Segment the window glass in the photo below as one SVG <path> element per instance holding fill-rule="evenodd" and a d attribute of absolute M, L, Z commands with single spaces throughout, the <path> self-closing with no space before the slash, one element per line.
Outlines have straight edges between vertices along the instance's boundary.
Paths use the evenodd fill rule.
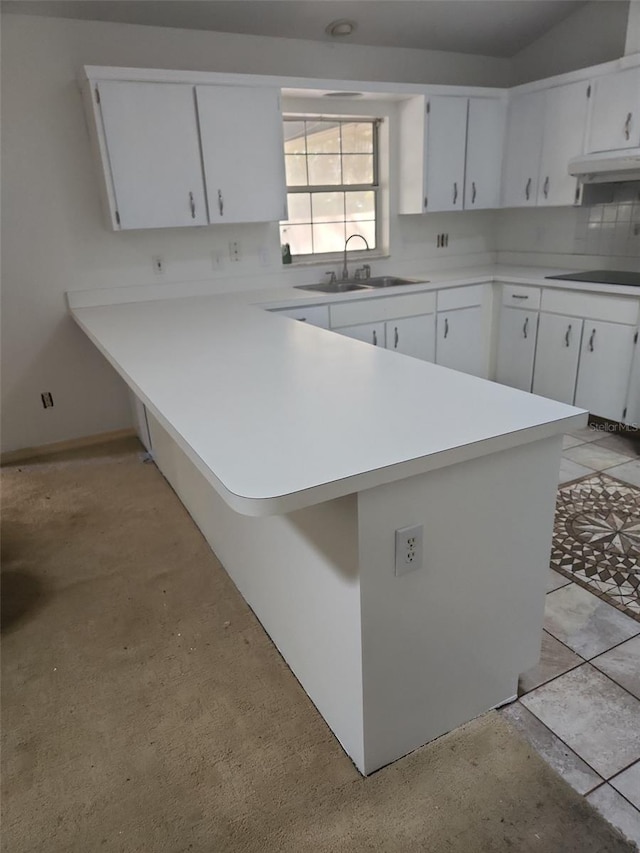
<path fill-rule="evenodd" d="M 376 184 L 377 122 L 372 119 L 328 119 L 319 118 L 285 119 L 284 124 L 285 155 L 289 219 L 281 224 L 282 243 L 289 243 L 293 256 L 343 252 L 346 237 L 356 233 L 365 237 L 371 250 L 376 247 L 376 231 L 378 188 Z M 365 248 L 361 240 L 349 243 L 348 251 L 362 252 Z"/>

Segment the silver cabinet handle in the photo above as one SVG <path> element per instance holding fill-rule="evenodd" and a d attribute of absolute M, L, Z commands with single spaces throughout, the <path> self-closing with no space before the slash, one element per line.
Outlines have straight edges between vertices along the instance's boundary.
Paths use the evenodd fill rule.
<path fill-rule="evenodd" d="M 222 189 L 218 189 L 218 204 L 220 216 L 224 216 L 224 205 L 223 196 L 221 190 Z"/>
<path fill-rule="evenodd" d="M 529 295 L 516 294 L 512 294 L 512 298 L 515 299 L 521 300 L 525 300 L 529 299 Z"/>
<path fill-rule="evenodd" d="M 594 344 L 596 332 L 596 329 L 593 329 L 589 339 L 588 347 L 590 352 L 594 352 Z"/>
<path fill-rule="evenodd" d="M 565 338 L 565 346 L 568 347 L 570 346 L 570 335 L 572 328 L 571 324 L 569 324 L 566 331 Z"/>
<path fill-rule="evenodd" d="M 445 340 L 448 336 L 449 330 L 449 323 L 448 318 L 445 318 L 444 325 L 444 336 Z"/>
<path fill-rule="evenodd" d="M 546 176 L 543 187 L 543 193 L 546 200 L 548 197 L 550 181 L 549 176 Z"/>
<path fill-rule="evenodd" d="M 193 192 L 189 192 L 189 201 L 191 214 L 191 218 L 195 220 L 196 212 L 195 205 L 195 201 Z"/>
<path fill-rule="evenodd" d="M 373 340 L 373 345 L 376 346 L 377 346 L 378 341 L 377 340 L 377 334 L 376 330 L 373 330 L 373 336 L 372 334 Z"/>
<path fill-rule="evenodd" d="M 295 318 L 300 322 L 306 322 L 307 320 L 307 318 L 305 317 L 298 317 L 300 318 Z"/>
<path fill-rule="evenodd" d="M 458 191 L 457 182 L 454 182 L 453 187 L 453 204 L 455 205 L 457 202 L 458 195 Z"/>
<path fill-rule="evenodd" d="M 525 195 L 527 202 L 530 198 L 530 192 L 532 180 L 531 178 L 528 178 L 525 188 Z"/>
<path fill-rule="evenodd" d="M 631 127 L 632 117 L 632 112 L 628 112 L 626 120 L 624 126 L 624 132 L 625 140 L 629 140 L 630 138 Z"/>
<path fill-rule="evenodd" d="M 399 335 L 397 326 L 395 327 L 394 328 L 394 348 L 397 349 L 399 342 Z"/>
<path fill-rule="evenodd" d="M 523 329 L 523 335 L 524 339 L 528 339 L 528 330 L 529 318 L 527 317 L 524 322 Z"/>
<path fill-rule="evenodd" d="M 474 204 L 476 200 L 476 186 L 475 182 L 472 182 L 472 204 Z"/>

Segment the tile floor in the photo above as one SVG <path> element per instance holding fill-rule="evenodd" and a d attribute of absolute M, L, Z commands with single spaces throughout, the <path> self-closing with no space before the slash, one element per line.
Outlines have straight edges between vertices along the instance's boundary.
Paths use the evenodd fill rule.
<path fill-rule="evenodd" d="M 521 676 L 518 700 L 501 711 L 542 756 L 581 794 L 628 837 L 640 846 L 640 623 L 550 568 L 548 583 L 541 659 L 538 665 Z M 566 435 L 559 481 L 563 483 L 602 470 L 621 480 L 640 486 L 640 444 L 618 435 L 590 428 Z"/>

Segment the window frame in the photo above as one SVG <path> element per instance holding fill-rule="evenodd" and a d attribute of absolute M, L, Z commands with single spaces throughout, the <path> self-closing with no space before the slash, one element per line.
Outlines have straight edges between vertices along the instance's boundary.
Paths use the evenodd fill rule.
<path fill-rule="evenodd" d="M 381 228 L 381 187 L 379 178 L 380 170 L 380 127 L 385 119 L 378 117 L 355 115 L 298 114 L 287 113 L 282 116 L 283 122 L 315 122 L 324 121 L 342 125 L 358 123 L 372 125 L 372 147 L 373 179 L 371 183 L 359 184 L 331 184 L 327 185 L 313 184 L 292 186 L 286 185 L 286 195 L 299 194 L 341 193 L 358 192 L 374 192 L 374 207 L 375 247 L 367 249 L 361 243 L 352 249 L 348 248 L 348 255 L 352 257 L 367 257 L 380 254 Z M 294 263 L 329 262 L 343 258 L 343 250 L 328 252 L 316 252 L 292 255 Z M 284 236 L 281 229 L 286 220 L 280 220 L 279 225 L 281 239 L 284 243 Z M 309 222 L 313 227 L 313 214 Z"/>

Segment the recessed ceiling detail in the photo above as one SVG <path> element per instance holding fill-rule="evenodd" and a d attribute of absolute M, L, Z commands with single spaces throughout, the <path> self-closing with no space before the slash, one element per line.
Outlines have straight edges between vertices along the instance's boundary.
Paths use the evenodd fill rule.
<path fill-rule="evenodd" d="M 357 28 L 356 22 L 348 19 L 340 19 L 333 21 L 325 28 L 325 32 L 330 36 L 340 38 L 352 35 Z"/>

